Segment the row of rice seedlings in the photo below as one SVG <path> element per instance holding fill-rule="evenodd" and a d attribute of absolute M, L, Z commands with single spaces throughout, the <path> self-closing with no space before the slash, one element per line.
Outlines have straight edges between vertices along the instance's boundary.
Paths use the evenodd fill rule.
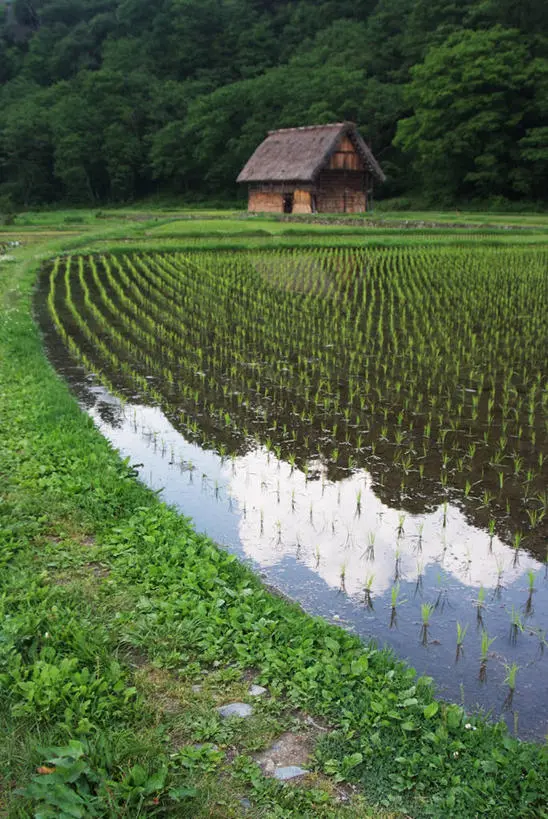
<path fill-rule="evenodd" d="M 505 283 L 502 305 L 494 288 L 487 288 L 500 317 L 516 302 L 520 310 L 530 306 L 529 293 L 541 304 L 545 295 L 535 270 L 543 258 L 524 257 L 533 271 L 521 276 L 517 294 L 508 291 L 508 279 L 524 261 L 523 253 L 502 253 L 480 263 L 467 254 L 397 251 L 322 250 L 303 254 L 288 252 L 253 257 L 245 254 L 137 255 L 87 260 L 90 277 L 86 306 L 124 356 L 159 385 L 157 400 L 180 405 L 180 422 L 195 435 L 206 425 L 213 439 L 228 432 L 231 441 L 254 437 L 303 464 L 316 455 L 335 467 L 371 466 L 380 456 L 389 468 L 387 484 L 397 472 L 400 492 L 411 494 L 417 481 L 429 480 L 447 493 L 451 487 L 462 488 L 464 498 L 511 530 L 517 523 L 531 535 L 545 523 L 546 498 L 539 489 L 545 464 L 539 436 L 545 433 L 539 420 L 547 401 L 534 330 L 545 329 L 538 309 L 531 311 L 531 330 L 517 350 L 515 332 L 497 330 L 481 348 L 477 345 L 479 306 L 470 304 L 469 292 L 480 300 L 482 326 L 488 328 L 485 292 L 475 283 L 478 276 L 485 285 L 486 262 L 501 261 L 497 284 Z M 458 292 L 465 302 L 461 311 L 448 310 Z M 433 327 L 423 323 L 428 306 L 435 309 Z M 100 301 L 102 318 L 89 304 Z M 124 329 L 121 335 L 111 331 L 115 322 Z M 455 314 L 459 332 L 451 334 Z"/>

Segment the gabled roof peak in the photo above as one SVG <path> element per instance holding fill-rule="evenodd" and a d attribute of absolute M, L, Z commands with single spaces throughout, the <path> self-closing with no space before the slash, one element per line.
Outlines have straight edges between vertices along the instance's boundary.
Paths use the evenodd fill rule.
<path fill-rule="evenodd" d="M 347 121 L 343 122 L 331 123 L 319 125 L 297 126 L 272 130 L 267 131 L 269 135 L 276 134 L 280 134 L 293 132 L 297 132 L 326 129 L 341 129 L 346 126 L 355 127 L 355 123 Z"/>
<path fill-rule="evenodd" d="M 237 182 L 313 182 L 319 173 L 326 165 L 343 135 L 347 135 L 354 144 L 365 165 L 378 180 L 384 181 L 385 175 L 370 150 L 359 133 L 355 124 L 351 122 L 341 122 L 321 125 L 303 126 L 269 131 L 267 137 L 257 148 L 239 175 Z"/>

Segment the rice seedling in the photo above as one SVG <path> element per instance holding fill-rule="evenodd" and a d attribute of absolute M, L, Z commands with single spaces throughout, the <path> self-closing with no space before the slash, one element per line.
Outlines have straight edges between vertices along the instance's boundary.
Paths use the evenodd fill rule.
<path fill-rule="evenodd" d="M 480 665 L 479 678 L 480 682 L 485 682 L 487 678 L 487 666 L 489 650 L 496 638 L 489 638 L 487 632 L 483 629 L 481 639 L 481 644 Z"/>
<path fill-rule="evenodd" d="M 340 567 L 339 578 L 340 576 L 340 589 L 342 592 L 346 592 L 346 573 L 347 567 L 346 562 L 343 562 Z"/>
<path fill-rule="evenodd" d="M 398 605 L 402 605 L 405 601 L 405 599 L 399 599 L 400 585 L 398 581 L 391 587 L 391 607 L 390 628 L 396 627 L 397 623 L 397 609 Z"/>
<path fill-rule="evenodd" d="M 421 606 L 421 619 L 422 621 L 420 638 L 422 646 L 426 646 L 428 642 L 428 631 L 430 624 L 430 620 L 435 608 L 434 604 L 428 603 L 422 603 Z"/>
<path fill-rule="evenodd" d="M 509 638 L 511 643 L 515 644 L 517 641 L 519 633 L 522 633 L 524 629 L 523 623 L 519 611 L 512 605 L 510 620 L 511 621 Z"/>
<path fill-rule="evenodd" d="M 506 675 L 504 681 L 504 682 L 508 687 L 508 693 L 503 705 L 503 709 L 511 709 L 516 686 L 516 677 L 519 667 L 517 664 L 513 663 L 511 665 L 505 664 Z"/>
<path fill-rule="evenodd" d="M 366 606 L 369 610 L 373 610 L 374 606 L 372 596 L 372 587 L 374 580 L 374 574 L 368 574 L 365 579 L 364 590 L 364 601 Z"/>
<path fill-rule="evenodd" d="M 519 553 L 521 545 L 523 539 L 523 535 L 520 531 L 514 532 L 512 543 L 512 547 L 514 551 L 514 557 L 513 564 L 514 566 L 518 565 L 519 561 Z"/>
<path fill-rule="evenodd" d="M 477 628 L 483 628 L 483 616 L 485 609 L 485 605 L 486 593 L 484 587 L 480 586 L 476 603 L 476 620 Z"/>
<path fill-rule="evenodd" d="M 463 627 L 458 621 L 456 625 L 457 631 L 456 654 L 455 658 L 455 662 L 457 662 L 463 654 L 464 650 L 463 646 L 465 637 L 468 629 L 468 624 Z"/>

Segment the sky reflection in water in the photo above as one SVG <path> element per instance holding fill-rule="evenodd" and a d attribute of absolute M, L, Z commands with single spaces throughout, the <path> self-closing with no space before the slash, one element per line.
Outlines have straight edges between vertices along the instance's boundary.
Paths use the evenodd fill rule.
<path fill-rule="evenodd" d="M 313 612 L 351 629 L 365 639 L 372 637 L 393 647 L 398 655 L 409 660 L 420 672 L 434 677 L 441 695 L 503 716 L 513 729 L 517 720 L 520 736 L 542 739 L 548 730 L 546 711 L 548 647 L 544 652 L 543 633 L 548 621 L 548 588 L 545 567 L 523 549 L 517 553 L 507 544 L 470 524 L 460 509 L 451 504 L 420 515 L 405 514 L 384 504 L 374 493 L 370 475 L 363 469 L 336 483 L 327 480 L 320 464 L 312 464 L 308 477 L 260 447 L 233 458 L 223 458 L 188 441 L 176 431 L 159 408 L 121 403 L 103 388 L 94 385 L 79 396 L 103 433 L 138 469 L 143 480 L 195 522 L 196 527 L 251 563 L 268 581 Z M 489 657 L 486 684 L 478 681 L 481 629 L 496 638 Z M 502 709 L 509 689 L 504 683 L 507 665 L 516 662 L 519 668 L 512 711 Z M 456 622 L 468 626 L 463 655 L 456 664 Z M 426 640 L 421 632 L 421 602 L 434 605 Z M 524 631 L 518 630 L 515 643 L 509 638 L 513 606 Z M 400 584 L 395 619 L 390 608 L 393 585 Z M 369 577 L 372 607 L 365 604 L 364 587 Z M 478 607 L 480 588 L 485 589 L 485 601 Z M 531 579 L 534 591 L 528 594 Z"/>

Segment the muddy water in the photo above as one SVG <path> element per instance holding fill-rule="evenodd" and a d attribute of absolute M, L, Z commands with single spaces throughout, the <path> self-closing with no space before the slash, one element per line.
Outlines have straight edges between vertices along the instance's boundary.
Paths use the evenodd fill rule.
<path fill-rule="evenodd" d="M 129 401 L 125 404 L 67 359 L 51 334 L 47 339 L 50 356 L 102 433 L 136 467 L 142 480 L 193 521 L 196 527 L 248 563 L 271 585 L 301 604 L 305 610 L 391 648 L 421 673 L 432 677 L 441 696 L 504 719 L 521 737 L 542 740 L 548 731 L 548 647 L 543 642 L 548 622 L 548 582 L 545 566 L 525 551 L 517 553 L 502 541 L 471 525 L 457 507 L 450 505 L 417 516 L 388 507 L 374 494 L 371 477 L 364 469 L 336 482 L 329 480 L 319 464 L 306 475 L 261 447 L 250 448 L 245 454 L 224 458 L 185 439 L 159 408 Z M 489 652 L 486 682 L 479 682 L 481 629 L 495 640 Z M 507 665 L 519 665 L 514 701 L 508 703 Z M 467 628 L 462 655 L 456 660 L 456 622 Z M 428 630 L 422 629 L 421 606 L 425 602 L 433 605 Z M 517 612 L 523 629 L 511 635 L 512 609 Z M 397 609 L 392 610 L 392 588 L 398 587 Z M 478 606 L 480 589 L 484 589 L 484 602 Z M 363 591 L 369 580 L 370 597 Z M 529 594 L 530 572 L 534 590 Z"/>

